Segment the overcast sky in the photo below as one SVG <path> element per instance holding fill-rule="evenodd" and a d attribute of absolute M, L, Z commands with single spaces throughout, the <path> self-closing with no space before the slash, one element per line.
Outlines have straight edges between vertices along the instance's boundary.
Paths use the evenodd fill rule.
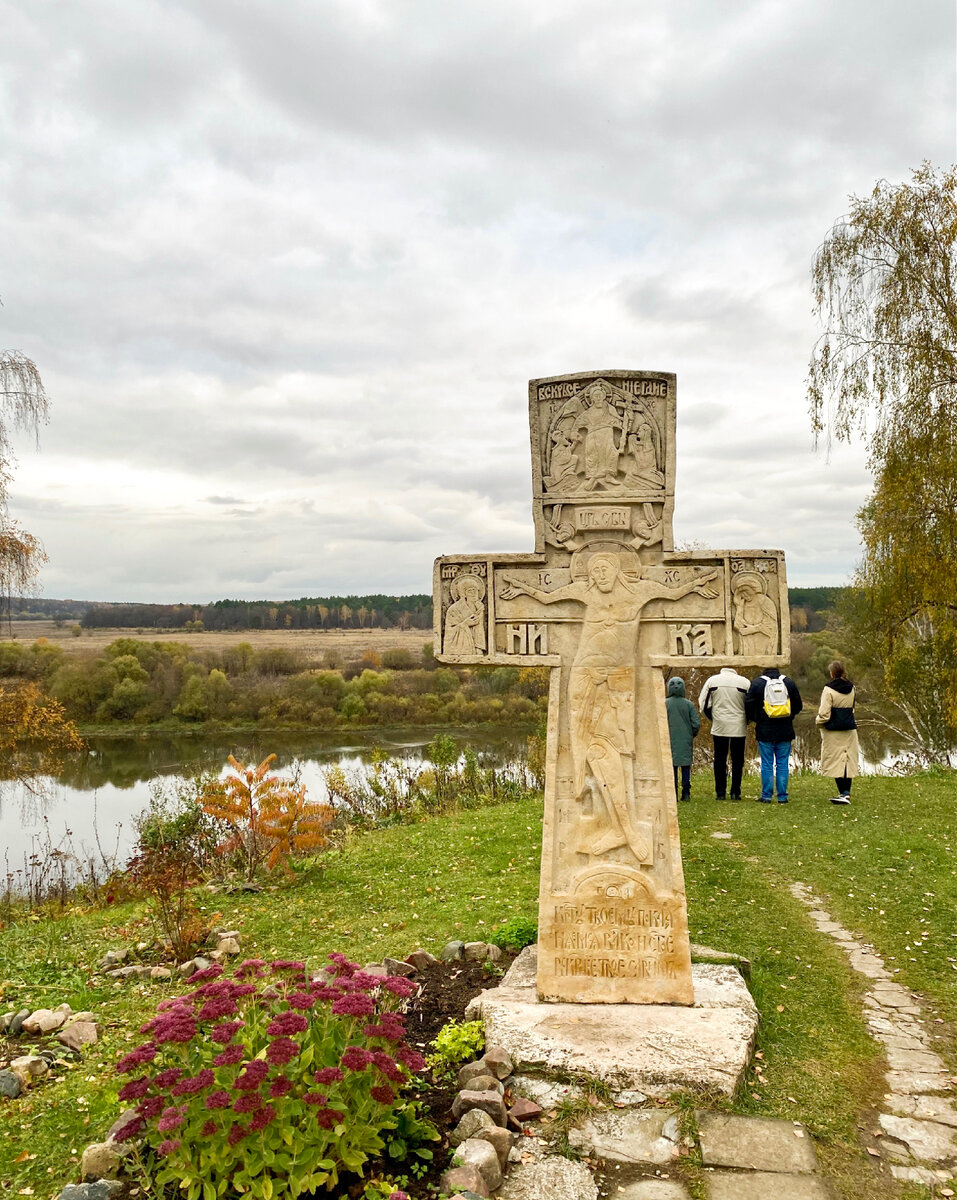
<path fill-rule="evenodd" d="M 0 347 L 22 349 L 39 364 L 54 407 L 39 450 L 21 442 L 12 512 L 47 548 L 41 595 L 165 601 L 431 590 L 431 561 L 438 553 L 532 549 L 526 382 L 531 377 L 602 368 L 661 369 L 678 373 L 677 540 L 717 546 L 784 548 L 792 584 L 844 583 L 859 556 L 854 517 L 870 486 L 861 447 L 814 451 L 803 388 L 816 328 L 809 285 L 810 258 L 851 194 L 868 192 L 879 177 L 900 182 L 925 158 L 944 166 L 955 158 L 955 10 L 946 0 L 337 0 L 0 0 L 0 298 Z"/>

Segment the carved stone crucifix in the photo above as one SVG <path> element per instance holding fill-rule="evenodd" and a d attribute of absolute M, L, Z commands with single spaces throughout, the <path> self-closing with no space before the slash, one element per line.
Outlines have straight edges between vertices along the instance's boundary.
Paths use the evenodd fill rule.
<path fill-rule="evenodd" d="M 539 913 L 538 993 L 541 1000 L 589 1003 L 693 1003 L 688 927 L 662 669 L 666 667 L 786 666 L 790 653 L 784 553 L 775 550 L 673 551 L 676 376 L 658 372 L 606 371 L 532 380 L 529 386 L 535 554 L 459 554 L 436 559 L 434 581 L 436 658 L 452 664 L 550 666 L 544 826 Z"/>

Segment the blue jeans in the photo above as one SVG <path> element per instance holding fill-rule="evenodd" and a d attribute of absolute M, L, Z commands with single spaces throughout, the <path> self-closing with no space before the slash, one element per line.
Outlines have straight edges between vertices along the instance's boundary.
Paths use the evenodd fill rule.
<path fill-rule="evenodd" d="M 758 741 L 761 764 L 761 800 L 771 800 L 776 786 L 778 801 L 787 800 L 789 771 L 790 741 L 772 742 Z"/>

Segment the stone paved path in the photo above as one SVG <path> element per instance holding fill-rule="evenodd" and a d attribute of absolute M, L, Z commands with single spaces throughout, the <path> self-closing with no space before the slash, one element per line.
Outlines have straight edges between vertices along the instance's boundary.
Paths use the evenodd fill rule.
<path fill-rule="evenodd" d="M 951 1180 L 957 1169 L 957 1112 L 950 1101 L 957 1083 L 938 1054 L 934 1052 L 917 997 L 896 982 L 873 947 L 858 940 L 830 916 L 819 900 L 804 883 L 794 883 L 789 890 L 807 908 L 818 930 L 832 937 L 842 948 L 854 969 L 873 981 L 864 998 L 868 1025 L 874 1038 L 884 1045 L 888 1061 L 887 1090 L 878 1122 L 884 1135 L 878 1141 L 881 1156 L 886 1160 L 895 1179 L 933 1184 Z"/>

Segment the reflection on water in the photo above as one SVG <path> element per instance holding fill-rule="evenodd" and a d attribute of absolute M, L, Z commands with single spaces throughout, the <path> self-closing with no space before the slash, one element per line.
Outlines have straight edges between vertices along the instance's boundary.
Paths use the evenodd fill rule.
<path fill-rule="evenodd" d="M 98 857 L 99 845 L 105 854 L 118 853 L 122 862 L 133 842 L 133 819 L 146 807 L 156 786 L 176 787 L 177 783 L 204 772 L 222 773 L 228 753 L 245 762 L 259 762 L 269 753 L 277 753 L 277 769 L 297 768 L 312 800 L 326 798 L 323 770 L 334 763 L 350 770 L 370 761 L 377 750 L 390 756 L 425 761 L 433 731 L 400 728 L 387 730 L 277 733 L 253 732 L 216 738 L 145 734 L 132 737 L 90 737 L 88 751 L 70 758 L 58 779 L 41 779 L 31 788 L 9 784 L 0 785 L 0 856 L 5 855 L 8 870 L 16 870 L 38 846 L 59 844 L 69 829 L 76 853 Z M 460 746 L 472 745 L 487 765 L 503 765 L 523 752 L 528 731 L 459 729 L 452 731 Z M 896 763 L 905 748 L 860 711 L 860 736 L 865 770 L 887 770 Z M 794 766 L 815 770 L 820 748 L 820 735 L 814 724 L 815 703 L 795 719 Z M 702 736 L 700 750 L 710 763 L 710 738 Z"/>
<path fill-rule="evenodd" d="M 270 753 L 277 753 L 276 770 L 297 769 L 311 799 L 325 799 L 324 769 L 336 763 L 348 770 L 371 762 L 376 750 L 397 758 L 427 761 L 427 746 L 435 732 L 418 728 L 307 733 L 252 733 L 212 738 L 180 736 L 90 737 L 87 751 L 70 757 L 58 779 L 39 779 L 29 788 L 7 783 L 0 785 L 0 852 L 7 862 L 3 874 L 23 866 L 23 857 L 48 844 L 57 846 L 69 830 L 74 851 L 82 857 L 99 855 L 97 840 L 105 853 L 119 852 L 122 862 L 134 839 L 133 820 L 147 805 L 157 785 L 175 789 L 177 784 L 205 772 L 222 773 L 229 753 L 241 761 L 258 763 Z M 513 732 L 464 729 L 452 731 L 460 746 L 472 745 L 486 765 L 499 766 L 515 758 L 524 748 L 527 731 Z"/>

